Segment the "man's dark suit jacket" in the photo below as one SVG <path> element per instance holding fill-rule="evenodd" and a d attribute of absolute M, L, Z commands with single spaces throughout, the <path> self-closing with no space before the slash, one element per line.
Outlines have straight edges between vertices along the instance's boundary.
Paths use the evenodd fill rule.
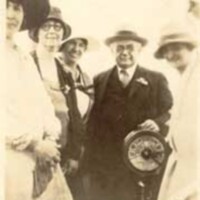
<path fill-rule="evenodd" d="M 97 76 L 94 80 L 95 98 L 88 125 L 88 133 L 86 153 L 86 161 L 89 172 L 97 172 L 97 174 L 106 174 L 105 179 L 113 173 L 113 177 L 117 177 L 120 173 L 124 174 L 122 179 L 125 179 L 125 171 L 124 170 L 126 167 L 123 160 L 122 148 L 124 139 L 129 132 L 138 128 L 138 125 L 148 119 L 154 120 L 160 128 L 160 133 L 164 138 L 167 134 L 169 128 L 166 122 L 170 119 L 170 115 L 169 110 L 171 109 L 173 102 L 171 93 L 168 88 L 168 84 L 166 78 L 162 74 L 137 66 L 136 70 L 132 79 L 126 89 L 123 89 L 119 80 L 116 65 L 115 67 Z"/>

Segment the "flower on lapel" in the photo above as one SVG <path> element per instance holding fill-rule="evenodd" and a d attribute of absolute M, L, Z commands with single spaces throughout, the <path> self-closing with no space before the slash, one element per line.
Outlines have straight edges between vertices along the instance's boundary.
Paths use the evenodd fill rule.
<path fill-rule="evenodd" d="M 67 85 L 65 85 L 64 88 L 64 93 L 67 94 L 68 94 L 68 93 L 70 89 L 71 88 Z"/>
<path fill-rule="evenodd" d="M 148 84 L 148 82 L 145 78 L 141 77 L 137 79 L 136 78 L 136 82 L 141 83 L 143 85 L 147 86 Z"/>

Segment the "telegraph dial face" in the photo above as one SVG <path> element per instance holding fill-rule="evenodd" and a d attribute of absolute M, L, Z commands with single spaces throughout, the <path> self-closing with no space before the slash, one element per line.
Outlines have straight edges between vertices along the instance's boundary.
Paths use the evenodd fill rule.
<path fill-rule="evenodd" d="M 126 150 L 126 154 L 129 167 L 133 170 L 139 172 L 144 173 L 143 175 L 146 173 L 153 173 L 162 167 L 165 162 L 166 158 L 166 152 L 165 145 L 162 139 L 158 138 L 161 137 L 157 133 L 153 134 L 147 133 L 140 134 L 142 133 L 137 134 L 132 137 L 130 137 L 125 148 Z"/>

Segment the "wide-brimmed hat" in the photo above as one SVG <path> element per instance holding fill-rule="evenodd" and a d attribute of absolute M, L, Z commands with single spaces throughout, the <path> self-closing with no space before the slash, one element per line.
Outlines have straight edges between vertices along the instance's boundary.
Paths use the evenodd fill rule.
<path fill-rule="evenodd" d="M 145 46 L 147 43 L 147 39 L 144 38 L 138 35 L 137 33 L 130 30 L 121 30 L 117 32 L 116 31 L 115 35 L 114 35 L 110 37 L 105 40 L 105 44 L 109 46 L 111 44 L 114 42 L 118 41 L 127 40 L 131 40 L 136 41 L 140 43 L 141 43 L 142 46 Z"/>
<path fill-rule="evenodd" d="M 63 49 L 67 43 L 73 40 L 78 39 L 82 40 L 85 44 L 86 46 L 86 50 L 89 51 L 95 51 L 99 49 L 100 45 L 98 41 L 94 38 L 93 37 L 88 35 L 84 35 L 76 34 L 77 35 L 72 35 L 72 36 L 62 41 L 60 45 L 59 51 L 63 51 Z"/>
<path fill-rule="evenodd" d="M 12 2 L 21 4 L 23 8 L 24 12 L 24 20 L 22 25 L 20 29 L 21 31 L 24 30 L 29 29 L 29 30 L 33 28 L 41 25 L 41 23 L 43 23 L 47 16 L 48 16 L 50 8 L 49 0 L 7 0 L 7 2 L 11 1 Z"/>
<path fill-rule="evenodd" d="M 155 52 L 154 56 L 159 59 L 163 58 L 163 54 L 166 46 L 170 44 L 177 43 L 181 43 L 186 44 L 194 48 L 197 46 L 198 46 L 198 38 L 194 31 L 192 31 L 189 27 L 178 25 L 175 27 L 176 26 L 171 27 L 171 29 L 170 31 L 170 27 L 166 27 L 166 32 L 161 35 L 157 50 Z"/>
<path fill-rule="evenodd" d="M 61 10 L 57 7 L 51 7 L 50 12 L 45 21 L 44 22 L 49 20 L 53 20 L 57 21 L 61 23 L 64 29 L 64 34 L 63 39 L 64 39 L 68 38 L 71 34 L 71 28 L 69 24 L 68 24 L 63 20 Z M 37 43 L 38 41 L 38 31 L 40 27 L 41 26 L 39 26 L 35 28 L 30 30 L 29 33 L 30 38 L 35 42 Z"/>

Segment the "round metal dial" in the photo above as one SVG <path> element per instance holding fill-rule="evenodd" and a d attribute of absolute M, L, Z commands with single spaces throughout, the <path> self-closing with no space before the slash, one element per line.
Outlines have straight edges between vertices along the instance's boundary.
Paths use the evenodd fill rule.
<path fill-rule="evenodd" d="M 147 171 L 149 172 L 155 170 L 160 167 L 165 159 L 165 149 L 163 145 L 160 141 L 160 140 L 155 137 L 148 135 L 143 135 L 143 136 L 136 138 L 129 144 L 128 151 L 128 158 L 131 165 L 137 169 L 141 171 Z"/>

